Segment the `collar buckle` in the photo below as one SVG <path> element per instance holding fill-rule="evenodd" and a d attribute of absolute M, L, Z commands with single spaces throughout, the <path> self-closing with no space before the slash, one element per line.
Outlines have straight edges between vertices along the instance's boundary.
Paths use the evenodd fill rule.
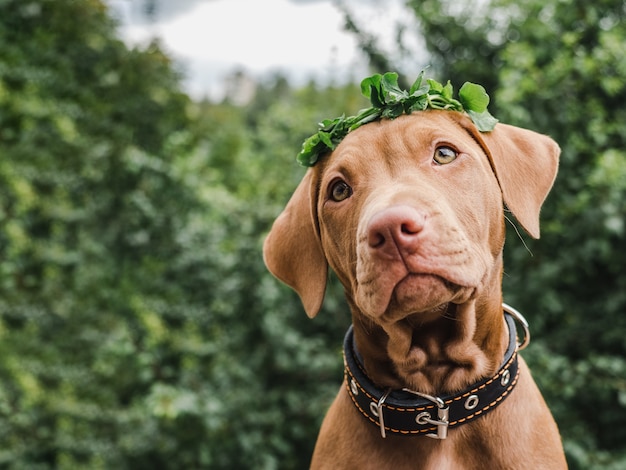
<path fill-rule="evenodd" d="M 429 424 L 437 426 L 437 434 L 432 433 L 426 434 L 426 437 L 442 440 L 447 438 L 447 432 L 449 424 L 449 408 L 441 398 L 404 388 L 403 391 L 416 395 L 426 399 L 437 405 L 437 420 L 433 419 L 431 415 L 428 411 L 424 411 L 416 416 L 415 420 L 418 424 L 423 425 Z"/>

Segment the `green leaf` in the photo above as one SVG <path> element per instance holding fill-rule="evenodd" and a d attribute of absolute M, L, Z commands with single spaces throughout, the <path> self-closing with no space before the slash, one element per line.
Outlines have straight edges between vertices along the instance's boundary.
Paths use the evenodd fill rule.
<path fill-rule="evenodd" d="M 382 113 L 382 116 L 386 118 L 393 119 L 397 118 L 398 117 L 403 113 L 404 109 L 403 104 L 401 103 L 397 103 L 392 105 L 385 108 Z"/>
<path fill-rule="evenodd" d="M 489 132 L 493 130 L 495 126 L 499 121 L 494 117 L 486 110 L 481 113 L 476 112 L 468 109 L 467 113 L 477 127 L 480 132 Z"/>
<path fill-rule="evenodd" d="M 381 87 L 382 75 L 376 74 L 366 78 L 361 82 L 361 90 L 363 95 L 367 98 L 369 98 L 373 106 L 380 108 L 384 106 L 384 97 L 382 96 Z"/>
<path fill-rule="evenodd" d="M 324 131 L 328 131 L 338 124 L 342 118 L 343 120 L 345 116 L 346 115 L 342 115 L 341 117 L 333 119 L 326 119 L 319 123 L 319 129 Z"/>
<path fill-rule="evenodd" d="M 450 81 L 449 80 L 443 88 L 441 93 L 444 98 L 450 101 L 453 97 L 453 87 Z"/>
<path fill-rule="evenodd" d="M 416 111 L 422 111 L 428 108 L 428 101 L 427 96 L 423 97 L 418 99 L 413 103 L 411 103 L 406 114 Z"/>
<path fill-rule="evenodd" d="M 437 94 L 441 94 L 443 90 L 443 85 L 437 81 L 433 79 L 427 79 L 427 81 L 430 87 L 430 90 Z"/>
<path fill-rule="evenodd" d="M 468 111 L 473 111 L 477 113 L 481 113 L 485 112 L 490 101 L 490 99 L 484 88 L 480 85 L 468 82 L 465 82 L 459 91 L 459 98 L 464 108 Z"/>
<path fill-rule="evenodd" d="M 335 148 L 335 146 L 332 141 L 331 139 L 331 135 L 329 133 L 325 132 L 318 132 L 318 135 L 320 139 L 324 144 L 331 149 L 331 150 Z"/>
<path fill-rule="evenodd" d="M 381 88 L 386 104 L 394 103 L 404 99 L 408 98 L 407 92 L 401 89 L 398 84 L 398 74 L 394 72 L 388 72 L 383 75 L 381 83 Z"/>
<path fill-rule="evenodd" d="M 306 166 L 311 166 L 317 161 L 318 155 L 315 148 L 319 145 L 320 141 L 319 132 L 311 136 L 303 142 L 302 148 L 301 152 L 297 155 L 297 160 L 301 165 Z"/>
<path fill-rule="evenodd" d="M 425 94 L 429 91 L 430 87 L 428 83 L 422 84 L 424 75 L 424 71 L 421 71 L 417 78 L 409 90 L 409 94 L 412 96 L 421 96 Z"/>

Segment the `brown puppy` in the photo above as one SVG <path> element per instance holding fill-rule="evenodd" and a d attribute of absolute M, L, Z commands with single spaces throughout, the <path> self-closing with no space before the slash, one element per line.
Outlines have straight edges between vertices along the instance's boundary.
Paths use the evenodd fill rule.
<path fill-rule="evenodd" d="M 503 320 L 501 280 L 503 271 L 502 254 L 505 236 L 503 201 L 531 237 L 539 238 L 539 210 L 556 177 L 559 149 L 554 140 L 534 132 L 498 123 L 491 133 L 480 133 L 468 117 L 458 112 L 429 110 L 365 125 L 349 134 L 338 147 L 309 170 L 275 223 L 264 245 L 264 260 L 272 273 L 299 293 L 308 316 L 314 317 L 322 306 L 329 264 L 343 284 L 353 317 L 353 332 L 346 344 L 346 378 L 321 427 L 311 466 L 317 469 L 562 469 L 567 467 L 557 427 L 523 360 L 517 357 L 514 328 Z"/>

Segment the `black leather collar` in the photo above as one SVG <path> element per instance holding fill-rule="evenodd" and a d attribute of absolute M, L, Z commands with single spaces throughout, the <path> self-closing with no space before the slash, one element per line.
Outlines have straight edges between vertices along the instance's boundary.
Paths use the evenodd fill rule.
<path fill-rule="evenodd" d="M 399 390 L 386 390 L 378 388 L 367 375 L 354 342 L 352 325 L 347 331 L 344 342 L 344 359 L 347 390 L 356 408 L 368 420 L 380 428 L 382 437 L 386 437 L 387 432 L 403 435 L 418 435 L 422 434 L 439 439 L 446 439 L 448 427 L 455 427 L 479 418 L 495 408 L 508 396 L 517 383 L 518 377 L 518 347 L 514 316 L 523 323 L 528 340 L 527 324 L 518 312 L 504 304 L 506 321 L 509 331 L 509 344 L 502 365 L 495 376 L 483 380 L 456 394 L 437 397 L 423 394 L 405 389 Z"/>

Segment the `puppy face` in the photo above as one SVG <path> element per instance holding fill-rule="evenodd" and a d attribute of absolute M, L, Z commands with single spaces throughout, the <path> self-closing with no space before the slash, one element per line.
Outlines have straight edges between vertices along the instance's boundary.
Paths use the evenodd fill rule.
<path fill-rule="evenodd" d="M 479 295 L 485 287 L 499 284 L 500 258 L 504 237 L 503 202 L 530 236 L 539 238 L 539 211 L 556 177 L 560 148 L 550 137 L 501 123 L 490 133 L 480 133 L 468 117 L 459 112 L 430 110 L 368 124 L 348 134 L 338 147 L 308 170 L 285 208 L 276 220 L 264 244 L 264 259 L 270 271 L 299 293 L 308 316 L 314 317 L 321 308 L 330 264 L 343 284 L 353 312 L 360 312 L 379 322 L 390 322 L 416 312 L 425 320 L 441 313 L 450 302 L 462 303 Z"/>
<path fill-rule="evenodd" d="M 504 239 L 502 195 L 487 156 L 469 133 L 443 113 L 424 113 L 366 125 L 348 135 L 319 170 L 319 188 L 316 204 L 321 242 L 328 261 L 344 285 L 349 296 L 360 311 L 381 323 L 393 322 L 415 313 L 422 314 L 424 320 L 442 314 L 449 302 L 464 303 L 482 291 L 484 282 L 499 259 Z"/>

